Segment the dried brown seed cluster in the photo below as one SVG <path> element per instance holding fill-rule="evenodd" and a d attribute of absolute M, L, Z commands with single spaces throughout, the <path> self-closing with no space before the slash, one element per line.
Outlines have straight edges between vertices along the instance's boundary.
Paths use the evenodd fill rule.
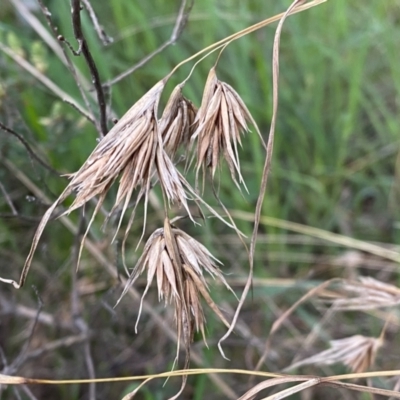
<path fill-rule="evenodd" d="M 382 282 L 371 277 L 359 277 L 357 281 L 344 281 L 339 287 L 339 293 L 335 294 L 335 299 L 328 301 L 335 310 L 368 310 L 393 306 L 400 304 L 400 289 L 393 285 Z"/>
<path fill-rule="evenodd" d="M 148 181 L 155 153 L 155 148 L 157 141 L 157 109 L 160 96 L 165 85 L 164 81 L 160 81 L 136 103 L 132 107 L 118 122 L 100 142 L 77 173 L 71 174 L 71 180 L 65 192 L 76 191 L 76 198 L 68 210 L 68 213 L 80 207 L 93 197 L 106 192 L 121 173 L 120 185 L 115 203 L 115 207 L 121 204 L 124 199 L 129 199 L 133 189 L 140 183 L 146 185 Z"/>
<path fill-rule="evenodd" d="M 25 263 L 19 285 L 13 281 L 14 286 L 18 287 L 23 284 L 39 240 L 46 225 L 56 207 L 61 203 L 72 193 L 77 193 L 74 201 L 64 214 L 68 214 L 72 211 L 81 207 L 98 194 L 99 200 L 88 226 L 85 237 L 110 188 L 115 181 L 120 178 L 118 190 L 115 201 L 109 216 L 117 209 L 122 208 L 122 210 L 117 232 L 135 189 L 140 188 L 125 235 L 125 240 L 131 227 L 137 204 L 144 195 L 146 208 L 147 197 L 150 190 L 152 177 L 156 173 L 170 203 L 174 202 L 184 206 L 190 216 L 190 212 L 187 203 L 186 189 L 194 196 L 194 191 L 178 171 L 163 148 L 164 146 L 173 148 L 166 139 L 162 139 L 157 116 L 158 103 L 166 81 L 162 79 L 139 100 L 128 111 L 99 143 L 79 170 L 75 173 L 69 175 L 71 181 L 61 195 L 45 213 L 34 236 L 30 252 Z M 193 117 L 186 116 L 191 121 Z"/>
<path fill-rule="evenodd" d="M 197 177 L 200 168 L 210 168 L 214 175 L 221 153 L 224 155 L 235 183 L 239 186 L 235 176 L 244 184 L 240 171 L 237 143 L 241 144 L 239 135 L 248 129 L 246 121 L 250 121 L 259 133 L 255 123 L 239 95 L 228 85 L 218 80 L 213 67 L 210 72 L 204 92 L 202 104 L 198 112 L 192 103 L 183 96 L 182 91 L 183 84 L 178 85 L 173 91 L 160 119 L 157 118 L 158 104 L 168 77 L 160 81 L 139 100 L 128 111 L 99 143 L 79 170 L 69 175 L 71 181 L 61 195 L 45 213 L 34 236 L 30 252 L 26 260 L 19 284 L 10 280 L 17 288 L 23 284 L 42 233 L 53 212 L 71 193 L 75 193 L 76 197 L 71 205 L 63 215 L 81 207 L 97 195 L 99 199 L 81 244 L 81 250 L 86 236 L 95 217 L 101 207 L 112 184 L 119 179 L 118 191 L 112 208 L 107 219 L 117 210 L 122 210 L 116 233 L 117 234 L 134 192 L 138 190 L 129 222 L 125 231 L 124 244 L 132 225 L 138 203 L 144 196 L 145 212 L 145 221 L 143 225 L 143 233 L 145 228 L 148 197 L 152 182 L 158 180 L 163 190 L 164 197 L 169 204 L 174 203 L 184 207 L 191 218 L 187 201 L 189 197 L 199 204 L 203 204 L 215 216 L 232 228 L 218 213 L 205 203 L 176 168 L 172 160 L 181 144 L 188 148 L 197 138 Z"/>
<path fill-rule="evenodd" d="M 159 122 L 159 127 L 163 141 L 163 145 L 165 150 L 170 157 L 173 157 L 176 153 L 180 145 L 184 145 L 187 149 L 189 143 L 197 110 L 191 101 L 185 98 L 182 93 L 183 84 L 176 86 L 169 98 Z"/>
<path fill-rule="evenodd" d="M 337 363 L 341 363 L 347 366 L 355 373 L 359 373 L 363 372 L 373 364 L 378 350 L 383 344 L 383 340 L 381 337 L 377 338 L 358 335 L 330 341 L 331 348 L 306 359 L 298 362 L 289 367 L 291 369 L 306 365 L 314 364 L 319 365 L 331 365 Z"/>
<path fill-rule="evenodd" d="M 241 174 L 239 157 L 238 152 L 238 144 L 242 145 L 240 134 L 249 130 L 247 124 L 247 120 L 256 126 L 256 125 L 247 108 L 242 100 L 235 90 L 229 85 L 218 80 L 214 67 L 209 72 L 203 95 L 202 102 L 197 114 L 195 121 L 195 131 L 191 139 L 193 141 L 197 138 L 197 175 L 202 167 L 203 170 L 210 167 L 212 176 L 214 176 L 222 153 L 228 165 L 232 178 L 238 187 L 240 182 L 245 185 Z"/>
<path fill-rule="evenodd" d="M 169 220 L 165 220 L 164 228 L 158 229 L 151 235 L 146 244 L 142 255 L 133 270 L 119 301 L 125 295 L 129 288 L 143 272 L 147 269 L 147 284 L 143 294 L 139 311 L 139 320 L 143 300 L 153 280 L 156 279 L 159 299 L 164 299 L 166 304 L 173 303 L 175 307 L 175 313 L 178 335 L 183 335 L 183 340 L 186 346 L 192 341 L 194 328 L 202 333 L 204 338 L 204 329 L 205 319 L 200 297 L 202 297 L 225 324 L 229 325 L 224 317 L 209 295 L 207 283 L 204 276 L 204 272 L 220 280 L 231 290 L 217 265 L 219 261 L 200 243 L 181 230 L 171 226 Z"/>

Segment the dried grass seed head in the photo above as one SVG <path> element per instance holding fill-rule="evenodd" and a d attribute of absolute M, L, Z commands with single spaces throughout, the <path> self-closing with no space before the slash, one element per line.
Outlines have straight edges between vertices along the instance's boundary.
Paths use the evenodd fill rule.
<path fill-rule="evenodd" d="M 197 111 L 197 110 L 193 103 L 182 95 L 182 91 L 183 83 L 175 87 L 170 96 L 159 122 L 159 126 L 163 142 L 163 146 L 168 155 L 172 158 L 174 157 L 179 147 L 183 145 L 187 151 L 190 139 L 193 132 L 193 125 Z"/>
<path fill-rule="evenodd" d="M 82 205 L 94 196 L 108 190 L 111 184 L 120 176 L 118 192 L 111 213 L 117 208 L 123 204 L 121 220 L 131 198 L 133 192 L 139 185 L 149 190 L 150 180 L 153 170 L 157 141 L 157 111 L 159 100 L 166 82 L 160 81 L 129 110 L 102 140 L 79 171 L 74 174 L 69 186 L 78 193 L 68 212 Z"/>
<path fill-rule="evenodd" d="M 219 164 L 221 155 L 225 158 L 231 174 L 232 178 L 239 188 L 239 183 L 245 184 L 240 171 L 240 162 L 238 152 L 238 144 L 241 145 L 241 134 L 250 130 L 246 122 L 250 122 L 256 126 L 255 122 L 243 101 L 235 90 L 229 85 L 218 80 L 214 67 L 209 72 L 203 95 L 202 102 L 197 114 L 195 121 L 195 130 L 192 136 L 192 142 L 197 138 L 197 163 L 196 167 L 198 175 L 200 169 L 210 168 L 213 177 Z"/>
<path fill-rule="evenodd" d="M 383 337 L 376 338 L 359 335 L 349 337 L 330 341 L 331 348 L 306 359 L 300 361 L 292 365 L 288 369 L 293 369 L 305 365 L 309 365 L 313 364 L 318 365 L 331 365 L 337 363 L 342 363 L 351 369 L 353 373 L 361 373 L 368 369 L 374 362 L 378 350 L 383 344 Z"/>
<path fill-rule="evenodd" d="M 159 300 L 163 300 L 167 303 L 173 303 L 175 307 L 175 315 L 178 332 L 189 331 L 188 337 L 192 337 L 193 331 L 193 326 L 204 335 L 205 318 L 201 300 L 201 296 L 224 323 L 229 325 L 218 308 L 212 300 L 208 292 L 208 286 L 204 276 L 204 270 L 213 277 L 220 280 L 232 291 L 217 265 L 219 261 L 200 243 L 181 230 L 171 227 L 171 229 L 161 228 L 156 230 L 147 241 L 142 255 L 135 266 L 120 298 L 117 303 L 118 304 L 129 288 L 146 269 L 147 271 L 147 284 L 142 296 L 139 310 L 138 321 L 141 313 L 143 301 L 154 279 L 156 279 Z M 176 251 L 177 259 L 173 256 Z"/>
<path fill-rule="evenodd" d="M 76 173 L 72 174 L 68 188 L 76 192 L 76 197 L 68 212 L 80 207 L 93 197 L 108 189 L 121 172 L 121 180 L 125 179 L 124 170 L 126 175 L 131 175 L 133 163 L 141 168 L 135 174 L 135 184 L 139 183 L 140 179 L 148 175 L 148 163 L 145 162 L 147 154 L 152 147 L 153 137 L 157 127 L 157 108 L 161 93 L 165 85 L 165 81 L 160 81 L 136 103 L 128 111 L 99 143 L 83 165 Z M 124 186 L 117 197 L 116 204 L 122 201 L 123 194 L 128 192 Z"/>
<path fill-rule="evenodd" d="M 158 136 L 157 110 L 160 97 L 166 83 L 166 79 L 159 82 L 131 107 L 128 111 L 99 143 L 79 170 L 75 173 L 70 175 L 71 181 L 59 197 L 46 212 L 41 220 L 33 238 L 31 248 L 24 265 L 19 284 L 11 280 L 11 283 L 16 287 L 21 287 L 25 280 L 42 233 L 56 207 L 66 199 L 71 193 L 76 192 L 76 196 L 72 204 L 64 214 L 67 214 L 83 205 L 98 194 L 99 200 L 82 241 L 78 261 L 83 247 L 84 239 L 111 186 L 121 173 L 121 181 L 113 210 L 124 202 L 122 216 L 126 209 L 133 191 L 139 183 L 144 185 L 139 194 L 139 198 L 148 192 L 150 188 L 150 179 Z"/>
<path fill-rule="evenodd" d="M 384 307 L 390 307 L 400 304 L 400 289 L 393 285 L 382 282 L 371 277 L 359 277 L 357 281 L 346 281 L 339 286 L 339 291 L 335 299 L 328 301 L 335 310 L 369 310 Z"/>

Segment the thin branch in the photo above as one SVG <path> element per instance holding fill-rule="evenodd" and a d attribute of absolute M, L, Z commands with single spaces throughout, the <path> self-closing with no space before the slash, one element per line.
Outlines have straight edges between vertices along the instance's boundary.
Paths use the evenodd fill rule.
<path fill-rule="evenodd" d="M 5 189 L 2 183 L 0 181 L 0 189 L 3 194 L 4 197 L 12 212 L 12 216 L 14 216 L 14 217 L 18 215 L 18 212 L 15 207 L 11 199 L 11 198 Z"/>
<path fill-rule="evenodd" d="M 176 42 L 181 34 L 187 22 L 189 14 L 193 6 L 194 0 L 192 0 L 186 12 L 186 0 L 182 0 L 178 14 L 176 20 L 173 31 L 169 39 L 160 46 L 137 63 L 126 71 L 112 79 L 103 84 L 104 87 L 110 87 L 116 83 L 122 80 L 131 74 L 144 65 L 157 55 L 163 51 L 163 50 Z"/>
<path fill-rule="evenodd" d="M 65 92 L 57 85 L 25 59 L 19 55 L 14 51 L 0 42 L 0 50 L 14 60 L 17 64 L 23 68 L 35 78 L 39 81 L 57 96 L 63 100 L 74 104 L 74 106 L 80 113 L 91 121 L 93 121 L 92 115 L 79 104 L 75 99 Z"/>
<path fill-rule="evenodd" d="M 94 28 L 97 34 L 103 45 L 107 45 L 111 43 L 114 41 L 112 37 L 108 36 L 105 32 L 103 28 L 99 23 L 98 19 L 91 4 L 89 0 L 82 0 L 83 3 L 85 7 L 88 12 L 94 26 Z"/>
<path fill-rule="evenodd" d="M 41 217 L 32 217 L 24 215 L 18 214 L 20 213 L 15 214 L 7 213 L 0 213 L 0 219 L 17 219 L 32 223 L 36 223 L 41 220 Z"/>
<path fill-rule="evenodd" d="M 71 73 L 75 81 L 83 99 L 88 110 L 91 110 L 93 116 L 93 111 L 90 103 L 87 98 L 87 96 L 96 100 L 96 94 L 87 90 L 89 90 L 91 86 L 84 75 L 77 69 L 76 69 L 69 56 L 69 52 L 67 52 L 65 46 L 60 45 L 58 28 L 54 24 L 51 18 L 51 14 L 41 0 L 37 0 L 48 25 L 50 29 L 51 33 L 46 29 L 42 23 L 25 5 L 21 0 L 10 0 L 14 5 L 16 9 L 38 35 L 50 48 Z M 115 117 L 113 110 L 109 106 L 108 110 L 108 114 Z M 94 117 L 89 121 L 94 124 Z"/>
<path fill-rule="evenodd" d="M 43 303 L 38 293 L 37 289 L 34 286 L 33 289 L 36 294 L 38 303 L 38 307 L 32 326 L 30 333 L 27 340 L 23 346 L 20 352 L 13 362 L 9 366 L 5 368 L 4 374 L 8 374 L 13 375 L 23 364 L 26 361 L 28 353 L 28 349 L 32 340 L 35 330 L 39 320 L 39 316 L 43 307 Z"/>
<path fill-rule="evenodd" d="M 23 136 L 19 134 L 12 129 L 6 126 L 2 123 L 0 121 L 0 129 L 7 133 L 8 133 L 14 136 L 20 141 L 27 151 L 32 158 L 33 158 L 40 164 L 52 173 L 60 177 L 60 173 L 53 168 L 39 157 L 32 149 L 28 143 Z"/>
<path fill-rule="evenodd" d="M 75 335 L 66 336 L 60 339 L 49 342 L 47 342 L 41 347 L 32 351 L 27 353 L 26 360 L 29 360 L 41 357 L 45 354 L 61 348 L 71 347 L 72 346 L 79 343 L 84 342 L 88 340 L 87 334 L 81 334 Z"/>
<path fill-rule="evenodd" d="M 71 330 L 71 325 L 65 321 L 59 320 L 51 314 L 42 311 L 37 318 L 37 310 L 21 305 L 15 304 L 14 302 L 10 301 L 4 296 L 0 294 L 1 316 L 10 315 L 23 318 L 30 320 L 38 318 L 37 322 L 44 325 L 60 330 L 61 329 Z"/>
<path fill-rule="evenodd" d="M 71 0 L 72 12 L 72 21 L 75 38 L 78 42 L 79 46 L 88 66 L 92 79 L 93 84 L 96 92 L 100 115 L 100 123 L 99 126 L 96 120 L 96 125 L 100 133 L 104 136 L 108 133 L 107 122 L 107 111 L 105 98 L 100 79 L 100 76 L 94 60 L 91 54 L 86 40 L 83 34 L 80 15 L 81 7 L 80 0 Z"/>

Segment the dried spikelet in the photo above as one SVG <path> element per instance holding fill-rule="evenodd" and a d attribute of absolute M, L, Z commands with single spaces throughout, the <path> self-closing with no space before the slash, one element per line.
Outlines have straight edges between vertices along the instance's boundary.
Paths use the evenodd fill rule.
<path fill-rule="evenodd" d="M 238 142 L 241 146 L 241 139 L 240 134 L 249 130 L 246 122 L 251 122 L 259 133 L 258 129 L 255 122 L 243 101 L 234 89 L 229 85 L 218 80 L 214 67 L 209 72 L 203 95 L 202 102 L 197 114 L 195 121 L 195 131 L 192 136 L 191 141 L 197 140 L 197 177 L 200 169 L 210 168 L 213 178 L 218 165 L 222 153 L 228 165 L 232 178 L 237 186 L 240 188 L 239 183 L 245 184 L 240 171 L 240 165 L 238 153 Z"/>
<path fill-rule="evenodd" d="M 197 112 L 196 108 L 191 101 L 185 98 L 182 93 L 183 84 L 176 86 L 169 98 L 159 122 L 159 130 L 160 130 L 163 142 L 163 146 L 168 155 L 172 158 L 174 157 L 180 145 L 182 145 L 188 148 L 190 138 L 192 133 L 194 120 Z"/>
<path fill-rule="evenodd" d="M 313 364 L 320 365 L 331 365 L 337 363 L 341 363 L 347 366 L 355 373 L 359 373 L 363 372 L 370 367 L 373 363 L 378 350 L 383 345 L 383 341 L 382 337 L 377 338 L 371 337 L 367 337 L 360 335 L 351 336 L 351 337 L 330 341 L 331 348 L 306 359 L 300 361 L 290 366 L 285 370 L 296 368 L 301 366 Z"/>
<path fill-rule="evenodd" d="M 190 193 L 194 193 L 194 191 L 176 168 L 164 149 L 160 146 L 158 146 L 156 158 L 156 167 L 157 173 L 160 183 L 162 186 L 169 202 L 172 203 L 176 202 L 179 206 L 183 205 L 191 219 L 191 214 L 186 201 L 187 197 L 186 190 Z"/>
<path fill-rule="evenodd" d="M 229 327 L 229 324 L 209 295 L 208 288 L 204 275 L 204 271 L 213 277 L 219 279 L 231 290 L 217 265 L 218 261 L 204 246 L 181 230 L 171 226 L 167 219 L 163 227 L 156 230 L 147 241 L 142 255 L 133 270 L 120 298 L 117 303 L 118 304 L 131 286 L 147 268 L 147 284 L 142 296 L 137 321 L 135 327 L 136 331 L 142 308 L 143 300 L 149 289 L 152 282 L 156 278 L 159 300 L 164 300 L 166 304 L 173 303 L 175 308 L 175 317 L 179 338 L 183 333 L 183 341 L 186 347 L 190 344 L 195 329 L 204 335 L 205 318 L 200 298 L 202 297 L 221 320 Z"/>
<path fill-rule="evenodd" d="M 115 204 L 116 208 L 126 198 L 128 198 L 137 184 L 147 182 L 151 167 L 152 154 L 155 154 L 155 145 L 157 141 L 157 110 L 159 99 L 165 83 L 161 80 L 129 110 L 100 142 L 78 172 L 71 174 L 71 181 L 62 196 L 67 192 L 76 191 L 76 197 L 66 214 L 82 206 L 93 197 L 106 191 L 121 173 L 120 185 Z"/>
<path fill-rule="evenodd" d="M 339 293 L 335 294 L 339 297 L 329 301 L 332 305 L 335 310 L 366 310 L 375 309 L 383 307 L 388 307 L 400 304 L 400 289 L 397 287 L 377 280 L 371 277 L 361 277 L 356 281 L 348 281 L 341 284 L 339 288 Z"/>

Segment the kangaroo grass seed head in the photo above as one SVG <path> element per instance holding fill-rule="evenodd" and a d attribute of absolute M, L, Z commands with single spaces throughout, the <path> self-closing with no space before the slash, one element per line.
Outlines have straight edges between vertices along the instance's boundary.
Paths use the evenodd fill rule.
<path fill-rule="evenodd" d="M 122 216 L 126 210 L 133 191 L 137 186 L 142 185 L 139 195 L 139 199 L 150 190 L 150 179 L 153 168 L 158 138 L 157 110 L 160 97 L 166 82 L 166 78 L 154 86 L 140 99 L 134 104 L 99 143 L 79 170 L 75 173 L 69 175 L 71 181 L 59 197 L 46 212 L 41 220 L 33 238 L 31 248 L 24 265 L 19 283 L 9 280 L 16 288 L 21 287 L 24 283 L 42 233 L 56 207 L 66 199 L 71 193 L 75 192 L 76 196 L 73 202 L 64 214 L 68 214 L 72 211 L 86 204 L 89 200 L 98 195 L 99 200 L 82 241 L 78 259 L 79 260 L 84 241 L 96 214 L 99 210 L 111 186 L 120 175 L 120 185 L 113 209 L 114 210 L 124 202 Z"/>
<path fill-rule="evenodd" d="M 357 281 L 350 281 L 344 282 L 339 286 L 338 291 L 333 300 L 327 300 L 335 310 L 369 310 L 394 306 L 400 304 L 400 289 L 393 285 L 382 282 L 371 277 L 359 277 Z"/>
<path fill-rule="evenodd" d="M 154 158 L 157 135 L 157 110 L 159 99 L 165 83 L 161 80 L 135 104 L 131 108 L 99 143 L 78 172 L 71 174 L 71 183 L 67 186 L 76 192 L 76 198 L 67 211 L 68 213 L 84 204 L 93 197 L 108 190 L 111 185 L 121 173 L 120 186 L 116 199 L 114 208 L 118 206 L 124 199 L 129 196 L 137 185 L 147 183 L 152 170 L 152 154 Z"/>
<path fill-rule="evenodd" d="M 180 145 L 184 145 L 188 149 L 190 138 L 193 132 L 193 125 L 197 111 L 197 110 L 193 103 L 182 95 L 182 83 L 181 85 L 176 86 L 169 98 L 159 122 L 159 127 L 163 142 L 163 146 L 168 155 L 172 158 L 174 157 Z"/>
<path fill-rule="evenodd" d="M 368 369 L 374 362 L 377 352 L 384 342 L 382 337 L 377 338 L 373 337 L 368 337 L 359 335 L 349 337 L 330 341 L 331 348 L 306 359 L 300 361 L 292 365 L 285 370 L 296 368 L 305 365 L 331 365 L 337 363 L 341 363 L 350 368 L 353 373 L 361 373 Z"/>
<path fill-rule="evenodd" d="M 202 102 L 195 119 L 195 130 L 191 138 L 192 142 L 197 138 L 197 163 L 196 167 L 198 175 L 200 169 L 209 168 L 213 177 L 218 166 L 220 157 L 223 156 L 229 168 L 232 178 L 237 186 L 240 188 L 239 183 L 245 184 L 241 174 L 238 150 L 238 144 L 241 145 L 241 134 L 250 130 L 246 122 L 250 122 L 256 126 L 255 122 L 243 101 L 234 89 L 229 85 L 219 80 L 216 75 L 215 68 L 212 68 L 209 73 L 203 94 Z"/>
<path fill-rule="evenodd" d="M 219 261 L 200 243 L 181 230 L 171 226 L 167 219 L 164 227 L 156 230 L 147 241 L 142 255 L 133 270 L 120 298 L 117 303 L 118 304 L 131 286 L 146 269 L 147 271 L 147 283 L 141 299 L 136 327 L 136 331 L 142 308 L 143 300 L 155 278 L 159 300 L 164 300 L 166 305 L 172 303 L 175 308 L 175 317 L 178 334 L 184 333 L 183 340 L 186 346 L 190 343 L 193 337 L 194 329 L 201 332 L 204 338 L 205 317 L 201 301 L 201 296 L 207 302 L 210 307 L 224 323 L 228 324 L 221 312 L 211 298 L 208 292 L 208 286 L 204 276 L 204 272 L 220 280 L 231 290 L 217 265 Z"/>

